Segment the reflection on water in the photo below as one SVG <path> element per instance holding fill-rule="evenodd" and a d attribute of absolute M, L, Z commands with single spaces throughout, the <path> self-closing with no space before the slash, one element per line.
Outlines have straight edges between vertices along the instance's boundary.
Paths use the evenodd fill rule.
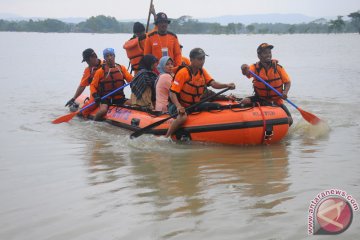
<path fill-rule="evenodd" d="M 89 175 L 88 179 L 90 185 L 94 185 L 111 182 L 117 180 L 118 178 L 116 170 L 121 167 L 125 166 L 124 160 L 121 155 L 108 150 L 109 146 L 103 141 L 99 140 L 100 141 L 93 141 L 88 144 L 89 150 L 90 148 L 88 159 L 89 171 Z"/>
<path fill-rule="evenodd" d="M 141 200 L 155 203 L 155 211 L 153 214 L 157 215 L 160 219 L 166 219 L 172 215 L 185 214 L 197 215 L 202 213 L 201 212 L 202 207 L 206 204 L 206 200 L 201 195 L 201 188 L 200 169 L 196 163 L 197 159 L 195 158 L 186 158 L 186 157 L 179 159 L 179 156 L 175 156 L 170 154 L 158 153 L 155 152 L 144 156 L 144 154 L 139 152 L 137 153 L 132 153 L 130 156 L 132 167 L 132 172 L 136 177 L 135 185 L 139 188 L 143 188 L 151 190 L 149 193 L 137 195 Z"/>
<path fill-rule="evenodd" d="M 114 182 L 109 191 L 116 192 L 123 197 L 121 190 L 136 189 L 131 195 L 133 205 L 148 205 L 148 210 L 140 214 L 155 217 L 158 222 L 173 217 L 186 217 L 205 216 L 209 212 L 218 210 L 214 207 L 225 199 L 230 198 L 243 202 L 242 206 L 243 210 L 252 209 L 258 217 L 266 217 L 286 213 L 275 208 L 283 202 L 294 198 L 284 193 L 288 191 L 290 184 L 288 180 L 288 154 L 285 144 L 281 144 L 270 146 L 248 147 L 241 148 L 200 145 L 190 147 L 186 145 L 166 143 L 162 150 L 150 152 L 136 151 L 123 152 L 102 139 L 88 145 L 90 155 L 86 157 L 89 170 L 88 177 L 90 185 L 108 184 Z M 121 187 L 115 186 L 118 178 L 121 178 Z M 171 152 L 176 149 L 179 151 L 176 155 Z M 149 145 L 154 145 L 150 140 Z M 157 141 L 155 137 L 151 141 Z"/>

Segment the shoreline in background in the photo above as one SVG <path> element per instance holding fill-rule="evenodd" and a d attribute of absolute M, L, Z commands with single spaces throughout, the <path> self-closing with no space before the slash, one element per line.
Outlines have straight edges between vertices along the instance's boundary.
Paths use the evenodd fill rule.
<path fill-rule="evenodd" d="M 254 23 L 246 25 L 242 23 L 229 23 L 225 26 L 218 23 L 201 22 L 188 16 L 183 16 L 176 19 L 171 19 L 171 23 L 168 30 L 178 34 L 275 34 L 314 33 L 360 33 L 360 10 L 348 15 L 350 21 L 343 20 L 343 16 L 339 16 L 334 20 L 327 20 L 323 18 L 317 19 L 308 23 L 299 23 L 295 24 L 283 23 Z M 134 21 L 126 22 L 120 22 L 113 17 L 100 15 L 95 17 L 91 17 L 85 21 L 78 23 L 68 23 L 55 19 L 33 20 L 27 20 L 15 21 L 0 19 L 0 31 L 5 32 L 32 32 L 73 33 L 132 33 Z M 154 26 L 150 23 L 150 29 Z"/>

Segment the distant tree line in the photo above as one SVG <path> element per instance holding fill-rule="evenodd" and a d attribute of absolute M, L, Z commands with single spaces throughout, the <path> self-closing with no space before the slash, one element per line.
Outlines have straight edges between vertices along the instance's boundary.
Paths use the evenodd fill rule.
<path fill-rule="evenodd" d="M 294 24 L 272 23 L 255 23 L 247 25 L 240 23 L 230 23 L 224 26 L 218 23 L 209 23 L 201 22 L 189 16 L 183 16 L 177 19 L 173 19 L 169 26 L 169 30 L 179 34 L 268 34 L 283 34 L 306 33 L 351 33 L 358 32 L 360 35 L 360 9 L 359 11 L 348 14 L 349 21 L 343 20 L 343 16 L 338 16 L 335 20 L 318 19 L 309 23 Z M 29 32 L 57 32 L 61 33 L 65 32 L 90 33 L 132 33 L 133 22 L 119 22 L 113 17 L 101 15 L 95 17 L 91 17 L 85 21 L 77 24 L 65 23 L 59 20 L 53 19 L 21 21 L 14 21 L 0 20 L 0 31 Z"/>

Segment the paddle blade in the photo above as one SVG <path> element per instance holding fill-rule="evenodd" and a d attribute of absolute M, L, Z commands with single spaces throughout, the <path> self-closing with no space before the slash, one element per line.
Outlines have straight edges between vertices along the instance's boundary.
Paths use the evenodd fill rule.
<path fill-rule="evenodd" d="M 316 125 L 322 120 L 318 118 L 318 117 L 311 113 L 305 111 L 300 108 L 298 108 L 298 109 L 302 116 L 305 120 L 313 125 Z"/>
<path fill-rule="evenodd" d="M 73 112 L 69 114 L 62 116 L 52 121 L 53 124 L 57 124 L 70 121 L 79 111 L 75 111 L 77 112 Z"/>
<path fill-rule="evenodd" d="M 131 139 L 136 138 L 142 135 L 151 129 L 155 127 L 160 125 L 170 119 L 177 116 L 177 114 L 176 114 L 156 122 L 149 125 L 141 129 L 136 131 L 130 135 L 130 137 Z"/>

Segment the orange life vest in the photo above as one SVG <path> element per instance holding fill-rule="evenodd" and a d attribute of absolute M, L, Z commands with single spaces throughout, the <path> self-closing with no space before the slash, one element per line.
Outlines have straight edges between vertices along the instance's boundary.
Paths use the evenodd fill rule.
<path fill-rule="evenodd" d="M 191 64 L 190 60 L 189 59 L 189 58 L 182 56 L 182 65 L 186 65 L 190 66 Z"/>
<path fill-rule="evenodd" d="M 283 88 L 283 82 L 279 73 L 278 68 L 283 66 L 279 65 L 277 60 L 272 60 L 270 68 L 267 71 L 262 64 L 258 61 L 255 65 L 255 73 L 268 83 L 279 92 L 282 92 Z M 262 82 L 255 79 L 254 78 L 253 84 L 255 95 L 261 98 L 269 100 L 277 100 L 281 98 L 272 90 L 263 83 Z"/>
<path fill-rule="evenodd" d="M 115 64 L 115 67 L 111 68 L 109 68 L 109 66 L 103 63 L 102 68 L 104 72 L 104 77 L 99 80 L 99 92 L 100 96 L 104 96 L 109 93 L 125 84 L 124 77 L 124 75 L 119 64 Z M 123 90 L 119 90 L 110 97 L 108 98 L 118 99 L 126 97 L 123 91 Z"/>
<path fill-rule="evenodd" d="M 183 68 L 187 68 L 190 78 L 189 80 L 185 82 L 183 86 L 181 91 L 178 96 L 179 99 L 178 99 L 181 104 L 186 107 L 191 105 L 200 101 L 200 99 L 204 92 L 205 91 L 206 83 L 205 77 L 204 77 L 202 69 L 199 69 L 201 75 L 200 80 L 196 80 L 196 81 L 193 80 L 193 76 L 191 70 L 188 66 L 183 66 L 179 67 L 177 71 L 178 71 Z"/>
<path fill-rule="evenodd" d="M 139 66 L 139 63 L 143 56 L 143 49 L 141 46 L 140 42 L 141 40 L 137 37 L 136 37 L 127 41 L 123 46 L 123 47 L 126 51 L 128 59 L 129 58 L 132 69 L 133 70 L 137 71 Z"/>

